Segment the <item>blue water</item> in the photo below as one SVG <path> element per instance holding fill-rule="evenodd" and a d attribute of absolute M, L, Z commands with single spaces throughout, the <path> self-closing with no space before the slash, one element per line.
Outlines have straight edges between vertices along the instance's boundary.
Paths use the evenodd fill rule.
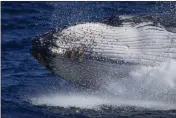
<path fill-rule="evenodd" d="M 157 16 L 162 23 L 167 27 L 172 27 L 172 29 L 176 27 L 176 22 L 175 18 L 176 10 L 176 3 L 174 2 L 134 2 L 1 2 L 1 12 L 2 16 L 1 20 L 2 36 L 1 42 L 2 50 L 1 56 L 2 64 L 1 68 L 2 74 L 2 102 L 2 118 L 37 118 L 82 117 L 131 117 L 176 117 L 176 109 L 155 109 L 143 108 L 131 106 L 125 107 L 103 106 L 98 109 L 86 108 L 84 103 L 80 105 L 74 105 L 70 107 L 67 103 L 70 100 L 61 100 L 61 104 L 57 99 L 58 97 L 53 98 L 50 94 L 58 95 L 62 93 L 68 93 L 76 88 L 70 83 L 61 78 L 55 76 L 42 65 L 35 60 L 30 53 L 31 41 L 33 37 L 40 35 L 50 30 L 58 27 L 69 26 L 77 23 L 91 21 L 102 21 L 112 16 L 119 15 L 150 15 Z M 90 99 L 89 102 L 97 104 L 94 100 Z M 52 101 L 56 99 L 56 105 L 54 101 Z M 63 97 L 68 99 L 68 96 Z M 79 97 L 77 96 L 79 103 Z"/>

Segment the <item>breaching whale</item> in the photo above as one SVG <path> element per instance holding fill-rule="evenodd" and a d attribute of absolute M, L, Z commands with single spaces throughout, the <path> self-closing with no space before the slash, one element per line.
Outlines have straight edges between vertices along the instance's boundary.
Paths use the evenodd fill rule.
<path fill-rule="evenodd" d="M 146 16 L 130 16 L 128 17 L 120 16 L 118 17 L 111 18 L 103 22 L 90 22 L 82 23 L 67 27 L 63 28 L 59 28 L 48 32 L 41 36 L 37 37 L 32 40 L 32 44 L 31 53 L 38 61 L 44 65 L 54 73 L 66 79 L 78 84 L 88 86 L 98 86 L 103 83 L 110 80 L 112 78 L 118 78 L 122 76 L 127 76 L 129 72 L 137 66 L 158 66 L 167 60 L 176 59 L 176 33 L 167 31 L 163 26 L 152 17 Z M 107 79 L 101 79 L 107 76 Z"/>

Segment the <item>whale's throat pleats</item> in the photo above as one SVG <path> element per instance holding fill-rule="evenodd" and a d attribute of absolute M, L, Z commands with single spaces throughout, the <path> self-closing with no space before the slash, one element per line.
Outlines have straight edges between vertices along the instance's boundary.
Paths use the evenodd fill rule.
<path fill-rule="evenodd" d="M 91 22 L 87 23 L 77 24 L 73 26 L 67 27 L 61 30 L 57 30 L 52 33 L 47 33 L 51 36 L 46 39 L 46 34 L 43 38 L 41 35 L 41 42 L 46 42 L 52 39 L 52 43 L 46 47 L 49 51 L 50 54 L 55 55 L 51 60 L 52 61 L 48 64 L 51 68 L 51 70 L 57 73 L 63 77 L 73 80 L 75 79 L 80 81 L 80 83 L 91 83 L 90 80 L 97 80 L 103 76 L 109 74 L 115 76 L 118 74 L 123 74 L 111 70 L 117 70 L 115 68 L 120 64 L 138 65 L 153 66 L 158 66 L 165 61 L 172 59 L 176 59 L 176 34 L 168 31 L 153 18 L 151 17 L 134 17 L 130 16 L 126 17 L 122 16 L 120 17 L 112 18 L 102 23 L 95 22 Z M 111 69 L 106 69 L 107 66 L 111 66 Z"/>
<path fill-rule="evenodd" d="M 128 63 L 140 64 L 147 65 L 154 65 L 159 63 L 167 59 L 176 57 L 176 34 L 167 31 L 160 25 L 154 21 L 150 19 L 138 18 L 121 18 L 120 23 L 116 24 L 116 26 L 104 24 L 105 23 L 89 23 L 79 24 L 67 28 L 58 33 L 58 40 L 56 40 L 56 45 L 60 47 L 64 50 L 64 48 L 68 48 L 69 56 L 67 57 L 72 57 L 73 55 L 85 57 L 90 59 L 94 59 L 103 61 L 118 62 L 122 61 Z"/>

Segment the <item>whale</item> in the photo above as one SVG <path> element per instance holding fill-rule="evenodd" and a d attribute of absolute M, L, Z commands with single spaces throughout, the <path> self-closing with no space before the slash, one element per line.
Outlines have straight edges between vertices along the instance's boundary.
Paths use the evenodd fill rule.
<path fill-rule="evenodd" d="M 67 80 L 80 85 L 92 88 L 108 82 L 113 78 L 117 79 L 125 77 L 134 69 L 139 66 L 148 66 L 152 67 L 159 66 L 166 61 L 176 59 L 176 33 L 169 31 L 160 23 L 154 17 L 150 16 L 118 16 L 116 17 L 110 18 L 102 22 L 88 22 L 78 23 L 71 26 L 67 26 L 63 28 L 57 28 L 42 35 L 34 38 L 32 41 L 31 53 L 38 61 L 40 63 L 47 67 L 50 71 L 59 76 Z"/>

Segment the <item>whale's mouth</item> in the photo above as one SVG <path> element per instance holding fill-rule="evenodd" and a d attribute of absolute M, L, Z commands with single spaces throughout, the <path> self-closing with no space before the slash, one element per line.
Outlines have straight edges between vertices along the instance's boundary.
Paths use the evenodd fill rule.
<path fill-rule="evenodd" d="M 56 40 L 54 39 L 53 34 L 58 30 L 53 30 L 51 31 L 46 33 L 40 36 L 38 36 L 32 39 L 32 45 L 30 51 L 34 58 L 38 60 L 38 62 L 44 65 L 49 68 L 49 64 L 50 62 L 56 55 L 57 54 L 53 53 L 52 48 L 53 50 L 56 46 L 54 41 Z"/>
<path fill-rule="evenodd" d="M 48 45 L 44 44 L 46 42 L 43 42 L 41 38 L 37 37 L 38 38 L 34 38 L 32 41 L 32 46 L 30 50 L 30 51 L 34 58 L 38 60 L 38 62 L 48 67 L 50 66 L 48 65 L 50 61 L 54 56 L 51 52 L 50 54 L 49 46 L 48 48 L 49 44 Z"/>

